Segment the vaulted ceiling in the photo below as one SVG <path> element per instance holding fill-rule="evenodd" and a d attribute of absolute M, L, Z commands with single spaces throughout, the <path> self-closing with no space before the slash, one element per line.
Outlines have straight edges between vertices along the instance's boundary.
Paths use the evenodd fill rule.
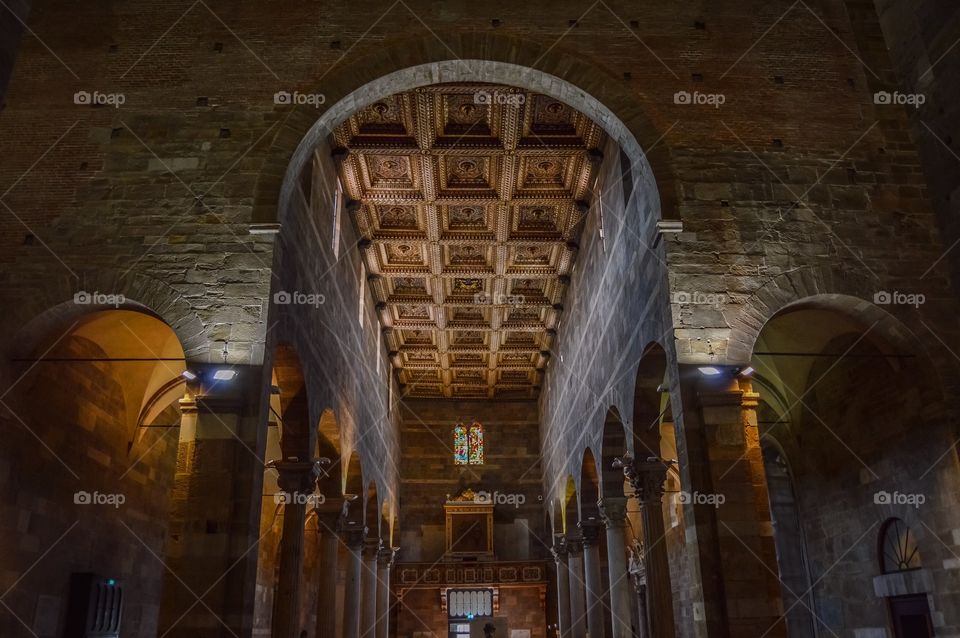
<path fill-rule="evenodd" d="M 500 85 L 440 84 L 390 96 L 354 114 L 335 130 L 333 144 L 340 159 L 341 181 L 351 203 L 348 208 L 362 237 L 361 246 L 377 310 L 400 382 L 409 396 L 465 398 L 536 397 L 552 344 L 601 156 L 603 130 L 583 115 L 553 98 Z"/>

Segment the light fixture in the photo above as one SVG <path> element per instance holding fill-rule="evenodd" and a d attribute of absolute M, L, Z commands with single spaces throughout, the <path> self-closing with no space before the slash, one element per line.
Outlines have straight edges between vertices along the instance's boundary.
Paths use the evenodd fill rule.
<path fill-rule="evenodd" d="M 722 374 L 722 370 L 718 368 L 711 366 L 704 366 L 697 369 L 702 375 L 707 376 L 716 376 Z"/>
<path fill-rule="evenodd" d="M 214 372 L 213 379 L 221 381 L 228 381 L 233 379 L 237 376 L 237 372 L 235 370 L 227 369 L 219 369 Z"/>
<path fill-rule="evenodd" d="M 748 377 L 754 374 L 755 370 L 752 366 L 748 366 L 739 370 L 738 374 L 743 377 Z"/>
<path fill-rule="evenodd" d="M 188 381 L 193 381 L 197 379 L 198 375 L 188 370 L 184 370 L 181 374 L 182 377 Z"/>

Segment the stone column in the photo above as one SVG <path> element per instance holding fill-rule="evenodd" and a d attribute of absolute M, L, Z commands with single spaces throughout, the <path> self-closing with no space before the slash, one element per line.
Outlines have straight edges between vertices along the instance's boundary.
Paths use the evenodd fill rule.
<path fill-rule="evenodd" d="M 316 636 L 320 638 L 326 636 L 335 636 L 336 628 L 336 598 L 338 567 L 338 554 L 340 539 L 337 533 L 338 517 L 340 510 L 333 512 L 318 512 L 318 527 L 321 537 L 320 541 L 321 549 L 320 569 L 321 571 L 318 592 Z"/>
<path fill-rule="evenodd" d="M 264 468 L 262 455 L 266 437 L 269 378 L 262 366 L 191 364 L 189 368 L 199 376 L 189 384 L 187 396 L 181 403 L 182 413 L 176 470 L 171 495 L 169 526 L 164 561 L 168 568 L 165 573 L 158 631 L 171 638 L 219 638 L 223 632 L 246 636 L 252 632 L 256 587 L 257 551 Z M 237 374 L 232 380 L 212 382 L 213 374 L 219 368 L 230 368 Z M 192 592 L 206 592 L 203 605 L 198 605 Z M 211 623 L 214 614 L 219 620 Z"/>
<path fill-rule="evenodd" d="M 556 563 L 557 599 L 559 638 L 570 638 L 571 634 L 570 582 L 570 578 L 568 562 L 568 552 L 565 538 L 561 535 L 557 535 L 552 550 Z"/>
<path fill-rule="evenodd" d="M 607 554 L 610 589 L 610 601 L 612 621 L 612 638 L 632 638 L 631 621 L 631 598 L 627 561 L 626 534 L 626 497 L 605 498 L 600 503 L 601 515 L 606 526 Z"/>
<path fill-rule="evenodd" d="M 581 537 L 568 535 L 566 544 L 568 552 L 568 566 L 571 626 L 570 638 L 586 638 L 587 626 L 585 599 L 585 590 L 583 566 L 583 542 Z"/>
<path fill-rule="evenodd" d="M 378 576 L 376 604 L 376 638 L 388 638 L 391 607 L 390 571 L 398 548 L 383 547 L 380 551 L 377 558 Z"/>
<path fill-rule="evenodd" d="M 361 574 L 362 591 L 361 598 L 360 632 L 361 638 L 375 638 L 377 614 L 378 578 L 378 558 L 381 548 L 381 542 L 379 538 L 368 538 L 364 541 L 362 552 L 363 566 Z"/>
<path fill-rule="evenodd" d="M 713 538 L 699 540 L 714 543 L 722 585 L 720 592 L 721 604 L 725 607 L 724 618 L 731 635 L 764 635 L 768 638 L 786 637 L 786 624 L 781 616 L 782 592 L 779 581 L 767 485 L 757 423 L 758 394 L 752 391 L 751 379 L 737 376 L 731 372 L 711 379 L 699 378 L 695 386 L 699 403 L 700 426 L 706 444 L 707 468 L 692 486 L 692 506 L 699 527 L 702 521 L 712 521 Z M 687 376 L 685 401 L 690 393 L 691 379 Z"/>
<path fill-rule="evenodd" d="M 283 525 L 280 545 L 279 574 L 274 600 L 271 638 L 299 638 L 300 628 L 300 590 L 303 567 L 304 530 L 306 507 L 314 491 L 317 475 L 315 462 L 287 460 L 271 463 L 278 473 L 278 484 L 282 490 L 281 497 L 283 505 Z"/>
<path fill-rule="evenodd" d="M 343 638 L 360 638 L 361 593 L 363 562 L 362 558 L 363 542 L 366 530 L 362 524 L 346 522 L 341 527 L 341 539 L 348 549 L 348 562 L 346 566 L 346 577 L 343 610 Z"/>
<path fill-rule="evenodd" d="M 647 610 L 651 638 L 675 638 L 671 583 L 662 508 L 662 500 L 669 463 L 654 458 L 644 462 L 635 461 L 628 455 L 624 455 L 620 462 L 641 506 L 644 547 L 644 565 L 647 587 Z"/>
<path fill-rule="evenodd" d="M 583 540 L 583 552 L 584 574 L 587 614 L 587 627 L 590 638 L 605 638 L 603 593 L 599 547 L 601 528 L 601 522 L 591 518 L 579 524 Z"/>

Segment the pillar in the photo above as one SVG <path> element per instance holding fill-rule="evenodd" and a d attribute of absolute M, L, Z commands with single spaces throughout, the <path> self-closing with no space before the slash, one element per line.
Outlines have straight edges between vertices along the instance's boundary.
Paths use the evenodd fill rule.
<path fill-rule="evenodd" d="M 737 377 L 732 369 L 724 369 L 726 373 L 707 379 L 688 370 L 683 375 L 684 401 L 689 401 L 694 391 L 700 408 L 694 415 L 685 415 L 686 422 L 699 418 L 699 427 L 705 444 L 706 468 L 691 487 L 691 500 L 697 523 L 712 521 L 712 538 L 702 539 L 701 543 L 712 542 L 717 555 L 717 570 L 723 579 L 719 596 L 730 635 L 764 635 L 769 638 L 783 638 L 786 634 L 786 625 L 781 615 L 782 603 L 764 463 L 760 446 L 757 418 L 759 395 L 753 391 L 750 378 Z"/>
<path fill-rule="evenodd" d="M 600 512 L 606 527 L 608 574 L 609 572 L 612 638 L 632 638 L 631 620 L 632 616 L 631 610 L 632 602 L 628 572 L 626 540 L 626 497 L 604 497 L 600 504 Z"/>
<path fill-rule="evenodd" d="M 320 562 L 320 579 L 318 593 L 316 637 L 321 638 L 327 636 L 335 636 L 336 630 L 336 598 L 338 567 L 338 554 L 340 539 L 337 533 L 338 517 L 340 511 L 339 507 L 335 512 L 318 513 L 318 532 L 320 536 L 321 557 Z"/>
<path fill-rule="evenodd" d="M 585 599 L 585 589 L 583 563 L 583 543 L 581 537 L 568 535 L 566 545 L 568 552 L 568 566 L 571 626 L 570 638 L 586 638 L 587 626 Z"/>
<path fill-rule="evenodd" d="M 584 574 L 587 614 L 587 628 L 590 638 L 605 638 L 603 591 L 599 548 L 600 541 L 601 523 L 595 519 L 591 518 L 579 524 L 583 540 L 583 554 Z"/>
<path fill-rule="evenodd" d="M 360 632 L 361 638 L 375 638 L 377 613 L 378 579 L 378 557 L 381 547 L 381 542 L 379 538 L 368 538 L 364 541 L 362 552 L 363 568 L 361 574 L 361 599 Z"/>
<path fill-rule="evenodd" d="M 317 476 L 315 463 L 311 461 L 281 461 L 273 464 L 278 473 L 278 483 L 282 491 L 283 513 L 283 525 L 280 545 L 279 574 L 274 601 L 271 638 L 300 638 L 300 593 L 304 546 L 304 525 L 307 504 L 314 491 Z"/>
<path fill-rule="evenodd" d="M 559 638 L 570 638 L 571 634 L 570 582 L 570 576 L 568 562 L 568 552 L 565 538 L 561 535 L 556 535 L 552 551 L 556 564 L 557 599 Z"/>
<path fill-rule="evenodd" d="M 189 367 L 198 377 L 188 385 L 186 398 L 181 402 L 182 416 L 166 546 L 165 571 L 158 632 L 172 638 L 218 638 L 224 634 L 251 635 L 256 589 L 257 545 L 263 488 L 263 449 L 266 438 L 269 376 L 260 365 L 218 365 L 189 363 Z M 237 375 L 231 380 L 212 382 L 213 373 L 220 368 L 231 368 Z M 194 593 L 204 593 L 203 604 L 198 604 Z"/>
<path fill-rule="evenodd" d="M 633 488 L 635 496 L 640 503 L 643 534 L 643 558 L 646 586 L 646 608 L 650 638 L 675 638 L 671 582 L 662 507 L 662 500 L 669 463 L 658 459 L 651 459 L 643 462 L 635 461 L 626 454 L 622 460 L 625 474 Z"/>
<path fill-rule="evenodd" d="M 365 527 L 361 524 L 346 522 L 341 527 L 341 539 L 347 548 L 348 552 L 343 610 L 343 638 L 359 638 L 361 609 L 363 559 L 362 555 Z"/>
<path fill-rule="evenodd" d="M 380 550 L 377 560 L 378 576 L 376 606 L 376 638 L 388 638 L 391 607 L 390 571 L 397 552 L 397 548 L 385 547 Z"/>

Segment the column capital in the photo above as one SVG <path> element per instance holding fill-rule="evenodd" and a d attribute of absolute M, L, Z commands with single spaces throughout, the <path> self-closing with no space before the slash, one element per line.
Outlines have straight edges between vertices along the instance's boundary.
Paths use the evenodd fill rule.
<path fill-rule="evenodd" d="M 633 488 L 635 497 L 642 504 L 661 502 L 665 489 L 665 484 L 667 472 L 672 463 L 663 459 L 652 457 L 644 461 L 633 459 L 632 455 L 627 453 L 615 461 L 615 466 L 622 468 L 625 476 Z"/>
<path fill-rule="evenodd" d="M 362 551 L 365 559 L 378 559 L 382 544 L 381 539 L 375 537 L 373 538 L 365 538 L 362 543 Z"/>
<path fill-rule="evenodd" d="M 358 552 L 362 551 L 364 544 L 364 540 L 366 532 L 366 527 L 362 524 L 342 521 L 338 529 L 338 533 L 342 541 L 351 551 Z"/>
<path fill-rule="evenodd" d="M 598 505 L 602 519 L 607 528 L 613 528 L 624 527 L 626 523 L 627 507 L 627 497 L 603 497 L 598 503 Z"/>
<path fill-rule="evenodd" d="M 592 547 L 598 545 L 602 523 L 593 518 L 578 522 L 578 527 L 581 532 L 583 547 Z"/>
<path fill-rule="evenodd" d="M 554 535 L 554 543 L 550 550 L 554 558 L 557 563 L 563 563 L 567 561 L 568 555 L 568 549 L 566 539 L 563 535 Z"/>
<path fill-rule="evenodd" d="M 311 494 L 315 491 L 316 481 L 319 475 L 319 468 L 316 461 L 301 461 L 292 459 L 270 461 L 266 466 L 275 469 L 278 473 L 278 484 L 282 490 L 288 494 Z"/>
<path fill-rule="evenodd" d="M 567 534 L 566 537 L 565 545 L 568 555 L 575 557 L 578 555 L 582 554 L 584 541 L 581 535 Z"/>
<path fill-rule="evenodd" d="M 388 568 L 392 566 L 395 560 L 397 554 L 400 548 L 398 547 L 391 547 L 384 545 L 380 549 L 377 557 L 378 565 L 381 567 Z"/>

